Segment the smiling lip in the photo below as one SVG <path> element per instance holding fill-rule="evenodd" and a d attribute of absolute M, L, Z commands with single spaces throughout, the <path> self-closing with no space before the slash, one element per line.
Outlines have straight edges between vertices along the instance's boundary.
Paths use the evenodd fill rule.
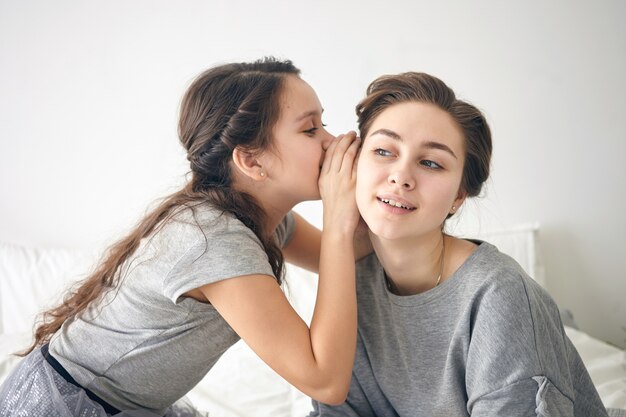
<path fill-rule="evenodd" d="M 376 197 L 379 202 L 388 208 L 393 210 L 393 212 L 406 213 L 410 212 L 416 209 L 416 207 L 408 201 L 396 196 L 388 195 L 382 195 Z"/>

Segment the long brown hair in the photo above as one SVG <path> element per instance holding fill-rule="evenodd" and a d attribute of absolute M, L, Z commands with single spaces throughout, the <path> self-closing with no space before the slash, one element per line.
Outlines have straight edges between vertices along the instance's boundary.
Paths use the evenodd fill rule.
<path fill-rule="evenodd" d="M 258 151 L 269 149 L 272 144 L 272 129 L 279 117 L 279 101 L 286 75 L 299 75 L 299 71 L 291 61 L 281 61 L 268 57 L 251 63 L 231 63 L 211 68 L 199 75 L 192 83 L 182 99 L 178 129 L 179 139 L 186 150 L 191 169 L 192 178 L 183 188 L 163 200 L 159 206 L 142 219 L 128 235 L 110 247 L 93 273 L 67 294 L 61 304 L 41 314 L 41 320 L 34 332 L 34 343 L 22 355 L 26 355 L 38 346 L 47 343 L 65 322 L 73 319 L 89 305 L 118 284 L 122 275 L 122 266 L 136 250 L 142 240 L 157 231 L 178 211 L 188 208 L 192 209 L 199 204 L 208 203 L 222 211 L 231 213 L 254 232 L 263 245 L 277 281 L 281 282 L 283 270 L 283 255 L 271 232 L 265 229 L 265 213 L 251 195 L 238 191 L 231 186 L 230 160 L 234 149 L 239 146 L 249 151 Z"/>
<path fill-rule="evenodd" d="M 479 195 L 483 185 L 489 175 L 492 150 L 492 141 L 490 129 L 483 113 L 473 105 L 456 98 L 454 91 L 439 79 L 429 74 L 417 72 L 407 72 L 396 75 L 384 75 L 373 81 L 367 88 L 366 96 L 356 107 L 360 136 L 365 139 L 374 120 L 387 108 L 394 104 L 412 101 L 417 102 L 431 103 L 448 113 L 462 130 L 465 140 L 465 159 L 463 175 L 461 185 L 465 192 L 471 197 Z"/>

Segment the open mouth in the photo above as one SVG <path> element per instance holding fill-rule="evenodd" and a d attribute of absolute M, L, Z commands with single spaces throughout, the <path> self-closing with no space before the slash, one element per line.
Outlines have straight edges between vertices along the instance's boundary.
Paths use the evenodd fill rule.
<path fill-rule="evenodd" d="M 399 202 L 392 199 L 380 198 L 376 198 L 380 201 L 384 203 L 393 207 L 400 208 L 411 211 L 417 209 L 414 207 L 406 206 Z"/>

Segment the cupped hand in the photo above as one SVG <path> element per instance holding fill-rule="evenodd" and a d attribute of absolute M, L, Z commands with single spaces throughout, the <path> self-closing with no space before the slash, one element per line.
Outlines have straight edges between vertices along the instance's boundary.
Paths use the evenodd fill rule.
<path fill-rule="evenodd" d="M 340 135 L 331 143 L 326 152 L 319 179 L 319 186 L 324 208 L 324 229 L 336 230 L 350 233 L 354 233 L 360 217 L 356 204 L 355 194 L 356 174 L 356 161 L 361 141 L 352 130 L 344 135 Z"/>

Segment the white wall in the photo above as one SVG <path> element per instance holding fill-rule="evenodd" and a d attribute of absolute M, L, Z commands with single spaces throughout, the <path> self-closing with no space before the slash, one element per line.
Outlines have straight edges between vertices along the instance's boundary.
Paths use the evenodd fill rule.
<path fill-rule="evenodd" d="M 571 309 L 583 330 L 624 347 L 626 335 L 626 245 L 622 235 L 626 228 L 626 123 L 624 102 L 626 95 L 626 3 L 619 0 L 525 2 L 477 1 L 279 1 L 57 0 L 0 0 L 0 239 L 29 245 L 80 247 L 109 243 L 138 219 L 151 201 L 175 189 L 184 179 L 186 163 L 176 139 L 176 117 L 180 96 L 195 74 L 219 62 L 254 59 L 268 53 L 293 60 L 303 71 L 303 75 L 317 90 L 326 110 L 326 121 L 335 133 L 355 128 L 354 108 L 369 81 L 380 74 L 419 69 L 438 76 L 486 112 L 493 129 L 495 144 L 493 175 L 484 198 L 463 211 L 463 222 L 471 227 L 496 228 L 528 221 L 539 221 L 550 291 L 560 305 Z M 315 223 L 320 224 L 320 203 L 305 203 L 298 209 Z"/>

